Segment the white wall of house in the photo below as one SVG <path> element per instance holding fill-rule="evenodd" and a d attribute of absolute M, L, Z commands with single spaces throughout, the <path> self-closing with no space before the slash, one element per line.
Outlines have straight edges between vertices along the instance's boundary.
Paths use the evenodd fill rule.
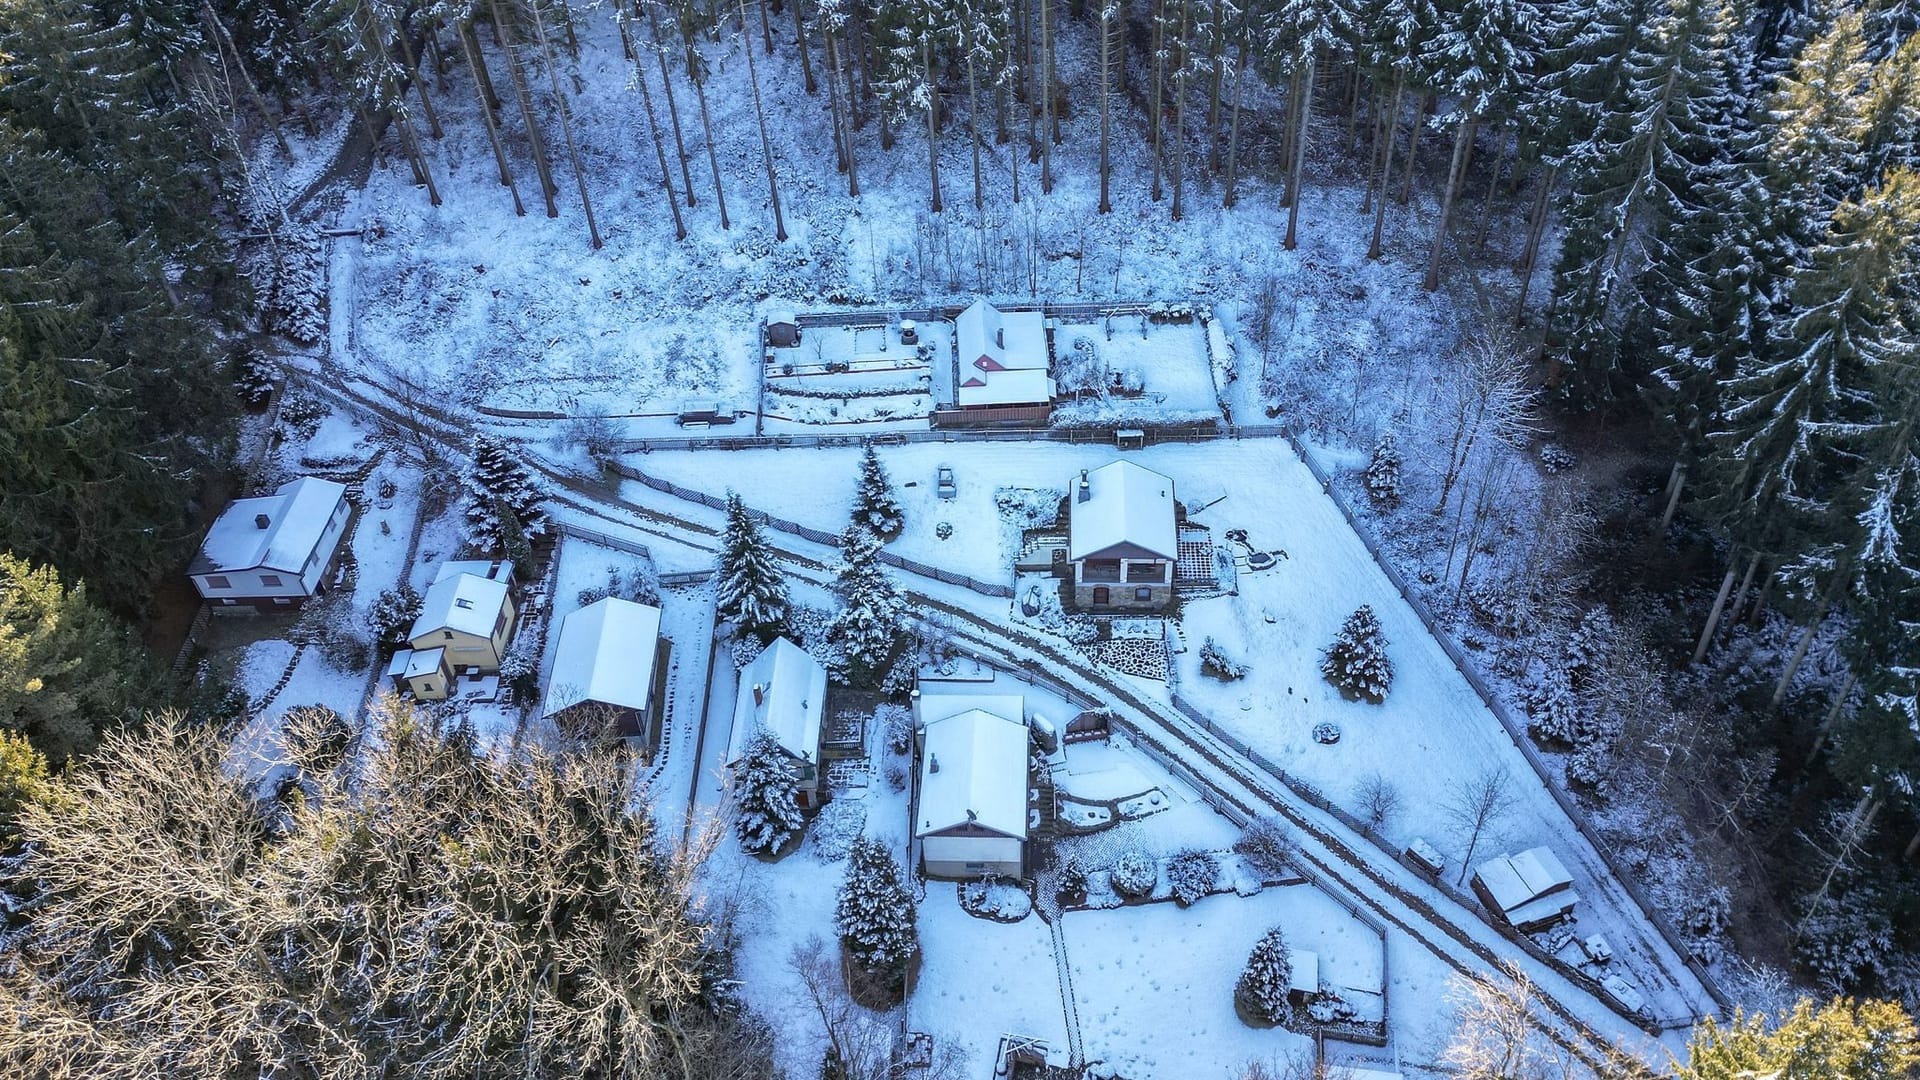
<path fill-rule="evenodd" d="M 927 836 L 921 840 L 923 865 L 928 876 L 956 879 L 971 879 L 986 874 L 1014 877 L 1023 875 L 1022 841 L 1004 837 L 955 837 Z"/>
<path fill-rule="evenodd" d="M 217 603 L 224 600 L 248 602 L 258 599 L 302 599 L 312 597 L 319 592 L 328 566 L 351 515 L 349 505 L 342 500 L 300 573 L 252 568 L 226 572 L 191 575 L 196 587 L 204 598 Z"/>

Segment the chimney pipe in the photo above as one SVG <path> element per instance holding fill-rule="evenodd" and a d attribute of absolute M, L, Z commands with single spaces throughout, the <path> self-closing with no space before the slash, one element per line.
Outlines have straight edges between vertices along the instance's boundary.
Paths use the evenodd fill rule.
<path fill-rule="evenodd" d="M 755 705 L 758 706 L 764 705 L 764 688 L 763 684 L 755 683 L 752 688 Z"/>
<path fill-rule="evenodd" d="M 929 773 L 937 773 L 941 770 L 938 762 L 937 755 L 929 755 Z"/>
<path fill-rule="evenodd" d="M 270 524 L 270 517 L 266 514 L 262 513 L 255 516 L 255 522 L 258 529 L 264 530 L 268 528 Z"/>
<path fill-rule="evenodd" d="M 996 328 L 995 339 L 996 337 L 996 346 L 1003 349 L 1005 348 L 1004 339 L 1004 328 Z"/>
<path fill-rule="evenodd" d="M 1077 501 L 1083 503 L 1090 500 L 1090 483 L 1087 470 L 1083 469 L 1080 474 Z"/>

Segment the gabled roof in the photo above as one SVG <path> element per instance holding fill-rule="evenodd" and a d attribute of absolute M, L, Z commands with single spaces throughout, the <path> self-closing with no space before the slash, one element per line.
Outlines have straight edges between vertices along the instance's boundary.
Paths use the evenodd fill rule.
<path fill-rule="evenodd" d="M 1043 369 L 981 369 L 968 376 L 964 368 L 962 381 L 956 390 L 956 404 L 961 407 L 1000 405 L 1047 404 L 1052 402 L 1056 391 L 1054 380 Z"/>
<path fill-rule="evenodd" d="M 237 500 L 228 506 L 211 527 L 188 571 L 192 575 L 256 569 L 300 574 L 321 541 L 334 514 L 345 497 L 345 485 L 318 477 L 300 477 L 280 487 L 274 495 Z M 265 529 L 258 525 L 260 515 L 269 519 Z"/>
<path fill-rule="evenodd" d="M 944 693 L 923 691 L 915 701 L 915 724 L 923 728 L 929 724 L 965 712 L 978 709 L 1007 719 L 1020 720 L 1024 719 L 1024 698 L 1017 694 L 970 693 Z"/>
<path fill-rule="evenodd" d="M 514 566 L 510 560 L 457 560 L 441 563 L 429 585 L 437 583 L 442 579 L 464 573 L 491 580 L 512 583 L 514 575 Z"/>
<path fill-rule="evenodd" d="M 971 823 L 1019 840 L 1027 837 L 1028 733 L 1023 722 L 998 716 L 981 709 L 972 709 L 927 724 L 920 776 L 919 801 L 915 835 L 920 837 Z"/>
<path fill-rule="evenodd" d="M 983 300 L 977 300 L 954 319 L 956 351 L 963 379 L 982 369 L 978 361 L 987 360 L 1002 370 L 1046 369 L 1048 365 L 1044 314 L 1038 311 L 1003 312 Z"/>
<path fill-rule="evenodd" d="M 408 632 L 408 639 L 415 642 L 426 635 L 448 630 L 484 638 L 491 637 L 495 623 L 507 602 L 510 564 L 503 564 L 508 570 L 492 578 L 468 572 L 438 573 L 423 598 L 421 612 Z"/>
<path fill-rule="evenodd" d="M 660 608 L 608 596 L 569 614 L 561 621 L 552 668 L 543 700 L 542 717 L 550 717 L 583 701 L 643 711 L 649 705 L 661 618 Z"/>
<path fill-rule="evenodd" d="M 385 673 L 388 678 L 397 677 L 409 680 L 438 671 L 442 665 L 445 649 L 438 647 L 423 649 L 401 649 L 395 652 Z"/>
<path fill-rule="evenodd" d="M 744 755 L 747 742 L 755 731 L 764 727 L 791 757 L 817 763 L 827 678 L 825 666 L 785 637 L 776 640 L 740 672 L 729 751 L 728 764 L 738 762 Z M 754 687 L 760 687 L 759 701 L 755 700 Z"/>
<path fill-rule="evenodd" d="M 1082 502 L 1079 474 L 1069 481 L 1069 558 L 1075 561 L 1092 557 L 1178 558 L 1173 481 L 1168 477 L 1128 461 L 1115 461 L 1085 474 L 1089 496 Z"/>
<path fill-rule="evenodd" d="M 1545 847 L 1535 847 L 1515 854 L 1497 857 L 1479 867 L 1474 874 L 1503 911 L 1512 912 L 1541 897 L 1569 889 L 1571 878 L 1564 866 L 1551 850 Z"/>

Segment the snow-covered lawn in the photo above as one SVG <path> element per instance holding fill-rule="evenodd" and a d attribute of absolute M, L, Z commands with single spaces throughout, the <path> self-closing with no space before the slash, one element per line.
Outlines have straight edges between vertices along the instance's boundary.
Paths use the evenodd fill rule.
<path fill-rule="evenodd" d="M 249 720 L 232 742 L 232 767 L 241 775 L 257 775 L 280 758 L 280 722 L 290 708 L 321 703 L 350 718 L 357 713 L 367 677 L 366 670 L 341 671 L 328 662 L 317 647 L 303 652 L 290 680 L 270 705 Z M 272 638 L 249 647 L 238 661 L 241 684 L 256 698 L 277 683 L 294 648 L 286 642 Z"/>
<path fill-rule="evenodd" d="M 1048 927 L 1036 913 L 1013 925 L 968 916 L 960 907 L 954 882 L 929 882 L 926 899 L 919 907 L 919 923 L 924 952 L 923 965 L 908 1007 L 909 1027 L 948 1041 L 968 1052 L 968 1077 L 989 1075 L 1000 1035 L 1009 1034 L 1040 1038 L 1051 1048 L 1064 1049 L 1067 1044 L 1065 1018 Z"/>

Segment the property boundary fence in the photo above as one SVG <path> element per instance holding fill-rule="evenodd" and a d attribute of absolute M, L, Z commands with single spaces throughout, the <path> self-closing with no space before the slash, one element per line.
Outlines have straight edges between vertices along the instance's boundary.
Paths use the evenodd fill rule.
<path fill-rule="evenodd" d="M 1732 1001 L 1687 947 L 1681 935 L 1648 896 L 1571 798 L 1555 783 L 1549 765 L 1526 734 L 1524 726 L 1510 712 L 1426 605 L 1383 553 L 1368 528 L 1364 528 L 1327 473 L 1290 429 L 1285 436 L 1391 583 L 1455 667 L 1492 712 L 1564 814 L 1597 853 L 1615 879 L 1721 1010 L 1732 1010 Z M 1545 953 L 1528 938 L 1517 933 L 1496 917 L 1487 920 L 1531 953 Z M 1233 741 L 1176 698 L 1175 705 L 1190 719 L 1205 726 L 1224 741 Z M 1327 805 L 1323 807 L 1377 842 L 1378 838 L 1337 808 Z M 1479 908 L 1478 902 L 1439 880 L 1437 884 L 1456 900 Z M 1315 791 L 1286 781 L 1317 804 L 1325 802 Z M 1241 751 L 1269 770 L 1281 774 L 1247 747 Z M 1589 978 L 1556 961 L 1552 961 L 1574 977 L 1593 983 Z M 1667 1026 L 1690 1026 L 1699 1017 L 1688 1017 L 1685 1021 Z"/>
<path fill-rule="evenodd" d="M 612 445 L 616 453 L 682 450 L 750 450 L 757 449 L 858 447 L 870 441 L 883 444 L 953 443 L 967 441 L 1049 441 L 1079 444 L 1113 444 L 1114 428 L 1104 427 L 1043 427 L 953 428 L 878 431 L 866 434 L 814 435 L 807 434 L 712 436 L 693 437 L 677 436 L 621 440 Z M 1186 443 L 1249 438 L 1289 438 L 1291 430 L 1280 424 L 1231 425 L 1204 423 L 1142 428 L 1144 445 L 1175 442 Z"/>

